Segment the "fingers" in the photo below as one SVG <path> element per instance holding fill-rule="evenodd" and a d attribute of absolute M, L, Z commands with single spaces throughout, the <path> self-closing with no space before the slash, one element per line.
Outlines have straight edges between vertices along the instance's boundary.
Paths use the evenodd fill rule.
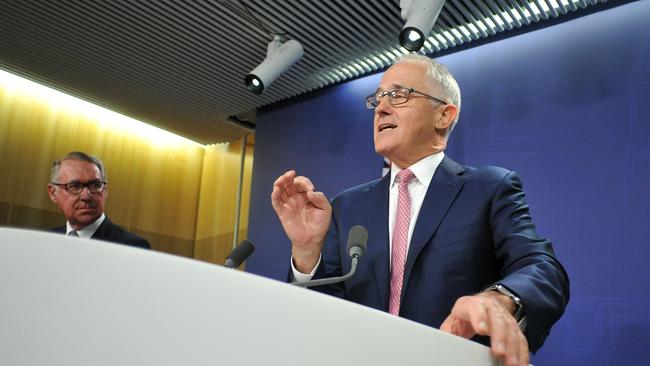
<path fill-rule="evenodd" d="M 274 189 L 279 187 L 279 194 L 285 194 L 290 196 L 297 192 L 302 193 L 315 189 L 312 183 L 307 177 L 300 176 L 296 176 L 296 172 L 293 170 L 291 170 L 286 172 L 276 179 L 273 185 Z"/>
<path fill-rule="evenodd" d="M 306 177 L 302 176 L 298 176 L 294 178 L 293 182 L 295 190 L 295 192 L 301 193 L 306 192 L 312 191 L 314 190 L 314 186 L 310 180 Z"/>
<path fill-rule="evenodd" d="M 441 326 L 441 330 L 466 338 L 470 338 L 477 334 L 486 335 L 488 331 L 487 318 L 487 313 L 484 305 L 479 302 L 471 296 L 466 296 L 458 299 L 452 309 L 451 313 Z"/>
<path fill-rule="evenodd" d="M 286 195 L 280 187 L 274 185 L 271 195 L 271 201 L 273 208 L 277 211 L 281 209 L 283 205 L 286 200 Z"/>
<path fill-rule="evenodd" d="M 271 201 L 272 205 L 276 211 L 280 210 L 284 204 L 288 201 L 289 197 L 295 193 L 294 182 L 295 177 L 296 173 L 294 170 L 289 170 L 276 179 L 273 185 L 273 188 L 271 196 Z"/>
<path fill-rule="evenodd" d="M 460 318 L 455 316 L 454 314 L 450 314 L 440 327 L 440 330 L 468 339 L 474 336 L 477 332 L 472 328 L 471 323 Z"/>
<path fill-rule="evenodd" d="M 505 358 L 505 365 L 511 366 L 520 365 L 528 365 L 528 344 L 514 317 L 502 307 L 495 300 L 487 301 L 485 309 L 487 310 L 488 333 L 491 339 L 491 347 L 494 355 Z"/>
<path fill-rule="evenodd" d="M 519 339 L 519 344 L 523 346 L 519 346 L 519 355 L 518 359 L 520 364 L 523 365 L 528 366 L 530 361 L 530 352 L 528 347 L 528 343 L 526 338 L 522 331 L 519 331 L 517 335 Z"/>
<path fill-rule="evenodd" d="M 324 194 L 325 193 L 319 192 L 318 192 L 311 191 L 307 192 L 307 197 L 314 207 L 324 210 L 328 210 L 332 207 L 331 206 L 328 199 L 327 198 Z"/>
<path fill-rule="evenodd" d="M 473 330 L 478 334 L 483 335 L 487 335 L 489 331 L 488 320 L 489 319 L 488 310 L 484 303 L 480 302 L 471 309 L 468 305 L 468 310 L 467 310 L 470 323 Z"/>
<path fill-rule="evenodd" d="M 462 297 L 457 300 L 449 316 L 441 325 L 441 330 L 466 338 L 470 338 L 476 334 L 489 335 L 491 340 L 491 348 L 494 355 L 503 358 L 506 365 L 528 365 L 529 359 L 529 353 L 527 341 L 514 318 L 503 304 L 490 296 L 479 295 Z"/>
<path fill-rule="evenodd" d="M 453 320 L 453 316 L 451 313 L 443 322 L 440 327 L 439 329 L 444 332 L 457 335 L 457 334 L 454 333 L 452 327 Z"/>
<path fill-rule="evenodd" d="M 509 351 L 515 349 L 516 345 L 511 337 L 510 331 L 508 328 L 507 320 L 502 312 L 497 309 L 490 307 L 488 311 L 487 321 L 489 322 L 489 333 L 491 340 L 491 347 L 494 354 L 498 356 L 503 357 L 507 355 Z"/>
<path fill-rule="evenodd" d="M 292 184 L 296 174 L 294 170 L 289 170 L 280 176 L 276 179 L 273 185 L 273 188 L 278 187 L 283 190 L 286 189 Z"/>
<path fill-rule="evenodd" d="M 326 196 L 321 192 L 314 192 L 315 187 L 308 177 L 300 176 L 296 176 L 296 172 L 294 170 L 290 170 L 278 177 L 274 183 L 271 195 L 271 202 L 276 212 L 280 212 L 289 201 L 290 199 L 298 194 L 305 194 L 309 202 L 315 207 L 321 209 L 329 209 L 330 205 Z M 304 201 L 304 198 L 299 198 L 300 203 Z"/>

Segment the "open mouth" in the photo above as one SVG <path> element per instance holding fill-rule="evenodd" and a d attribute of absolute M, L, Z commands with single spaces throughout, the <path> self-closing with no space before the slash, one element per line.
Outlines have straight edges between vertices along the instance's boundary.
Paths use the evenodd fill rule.
<path fill-rule="evenodd" d="M 384 124 L 379 125 L 378 130 L 378 132 L 382 132 L 387 130 L 391 130 L 397 127 L 396 125 L 388 123 L 384 123 Z"/>

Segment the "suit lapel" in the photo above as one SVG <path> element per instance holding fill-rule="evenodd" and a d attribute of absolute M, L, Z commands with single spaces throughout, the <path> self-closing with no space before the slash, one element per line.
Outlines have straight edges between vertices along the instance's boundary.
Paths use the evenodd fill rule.
<path fill-rule="evenodd" d="M 108 232 L 110 228 L 111 224 L 111 222 L 107 216 L 106 216 L 104 220 L 100 225 L 95 232 L 91 237 L 91 238 L 103 240 L 108 239 Z"/>
<path fill-rule="evenodd" d="M 464 168 L 454 161 L 445 157 L 438 167 L 429 186 L 422 204 L 410 243 L 405 267 L 403 283 L 402 300 L 406 291 L 411 272 L 419 254 L 430 240 L 451 205 L 457 196 L 465 182 L 457 175 L 465 170 Z"/>
<path fill-rule="evenodd" d="M 383 308 L 388 309 L 388 297 L 390 280 L 389 277 L 389 243 L 388 220 L 389 194 L 390 173 L 383 178 L 372 185 L 368 189 L 363 211 L 366 216 L 366 220 L 369 230 L 369 239 L 367 247 L 368 255 L 367 257 L 372 260 L 372 266 L 376 283 Z"/>

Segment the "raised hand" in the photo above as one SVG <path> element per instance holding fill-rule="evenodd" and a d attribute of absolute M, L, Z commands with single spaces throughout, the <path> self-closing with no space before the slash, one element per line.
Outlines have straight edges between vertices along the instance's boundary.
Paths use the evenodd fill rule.
<path fill-rule="evenodd" d="M 290 170 L 281 175 L 274 183 L 271 198 L 272 205 L 281 222 L 284 229 L 292 244 L 292 253 L 294 261 L 294 265 L 300 272 L 309 273 L 317 263 L 331 219 L 331 206 L 326 196 L 321 192 L 314 191 L 314 186 L 310 180 L 303 176 L 296 176 L 296 171 Z"/>

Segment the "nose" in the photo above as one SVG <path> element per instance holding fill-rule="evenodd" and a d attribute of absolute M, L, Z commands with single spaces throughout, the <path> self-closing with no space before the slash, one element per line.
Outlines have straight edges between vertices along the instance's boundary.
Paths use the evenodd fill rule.
<path fill-rule="evenodd" d="M 389 97 L 385 95 L 380 99 L 379 103 L 375 109 L 375 114 L 381 116 L 386 115 L 390 115 L 392 112 L 392 107 L 389 102 Z"/>
<path fill-rule="evenodd" d="M 92 196 L 92 192 L 91 192 L 89 187 L 87 186 L 84 186 L 79 194 L 82 199 L 88 199 Z"/>

